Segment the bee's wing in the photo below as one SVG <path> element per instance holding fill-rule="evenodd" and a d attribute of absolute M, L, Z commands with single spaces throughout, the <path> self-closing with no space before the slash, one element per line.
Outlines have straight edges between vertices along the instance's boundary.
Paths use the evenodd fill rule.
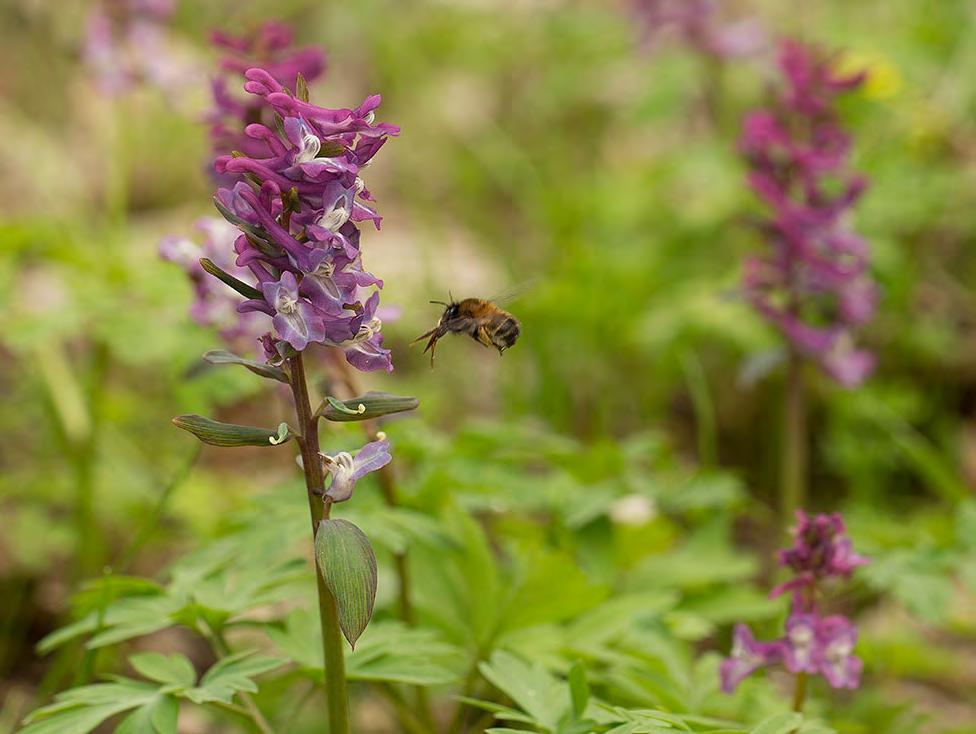
<path fill-rule="evenodd" d="M 498 305 L 503 305 L 517 299 L 533 288 L 540 281 L 540 276 L 533 276 L 486 299 Z"/>

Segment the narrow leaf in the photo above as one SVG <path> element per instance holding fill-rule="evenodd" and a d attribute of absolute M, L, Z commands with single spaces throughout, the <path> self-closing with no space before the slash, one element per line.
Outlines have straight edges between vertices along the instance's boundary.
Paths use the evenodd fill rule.
<path fill-rule="evenodd" d="M 371 618 L 377 588 L 377 568 L 375 555 L 367 537 L 357 526 L 348 521 L 340 519 L 327 519 L 320 523 L 315 540 L 315 549 L 317 565 L 326 585 L 335 597 L 341 630 L 352 647 L 365 629 Z"/>
<path fill-rule="evenodd" d="M 385 393 L 370 391 L 359 397 L 340 402 L 334 398 L 326 398 L 318 410 L 318 414 L 330 421 L 341 422 L 368 420 L 389 414 L 413 410 L 419 406 L 419 401 L 416 397 L 396 396 Z"/>
<path fill-rule="evenodd" d="M 283 254 L 281 248 L 270 240 L 266 232 L 259 227 L 238 216 L 218 199 L 214 197 L 215 206 L 223 217 L 229 222 L 237 227 L 249 237 L 255 246 L 265 254 L 274 256 Z M 253 174 L 247 173 L 244 176 L 253 178 Z M 261 185 L 261 181 L 257 181 L 258 189 Z"/>
<path fill-rule="evenodd" d="M 750 730 L 750 734 L 789 734 L 799 728 L 803 721 L 803 715 L 796 713 L 783 713 L 772 716 L 766 719 Z"/>
<path fill-rule="evenodd" d="M 206 272 L 220 280 L 231 288 L 247 298 L 252 299 L 263 299 L 263 294 L 259 290 L 238 279 L 221 269 L 208 258 L 201 258 L 200 261 L 201 266 Z"/>
<path fill-rule="evenodd" d="M 573 711 L 576 718 L 582 717 L 588 703 L 590 693 L 584 667 L 581 661 L 576 661 L 570 669 L 568 677 Z"/>
<path fill-rule="evenodd" d="M 202 416 L 190 414 L 176 417 L 171 420 L 176 426 L 193 434 L 202 442 L 211 445 L 225 447 L 254 446 L 266 446 L 277 445 L 294 437 L 284 423 L 275 429 L 262 428 L 219 422 Z"/>
<path fill-rule="evenodd" d="M 289 380 L 287 374 L 279 368 L 274 366 L 241 357 L 225 350 L 211 350 L 204 354 L 203 359 L 210 364 L 221 365 L 230 364 L 239 365 L 260 376 L 288 384 Z"/>

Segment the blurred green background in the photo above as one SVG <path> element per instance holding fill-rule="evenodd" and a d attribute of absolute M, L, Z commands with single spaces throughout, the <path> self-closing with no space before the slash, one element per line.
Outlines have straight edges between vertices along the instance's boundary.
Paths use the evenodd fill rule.
<path fill-rule="evenodd" d="M 386 281 L 383 300 L 403 313 L 383 328 L 397 371 L 364 378 L 367 387 L 420 397 L 419 415 L 388 425 L 404 490 L 418 509 L 456 501 L 507 542 L 563 551 L 603 586 L 690 588 L 669 627 L 693 649 L 727 650 L 729 623 L 771 617 L 756 580 L 773 546 L 782 375 L 775 363 L 778 338 L 736 294 L 742 256 L 759 244 L 749 221 L 758 210 L 735 147 L 742 113 L 759 106 L 776 75 L 771 52 L 718 63 L 667 32 L 646 43 L 628 3 L 558 0 L 179 2 L 174 16 L 172 50 L 194 73 L 178 93 L 144 86 L 114 98 L 98 94 L 79 57 L 86 3 L 5 0 L 0 8 L 0 483 L 0 728 L 3 732 L 71 678 L 33 650 L 38 639 L 69 619 L 70 596 L 81 580 L 111 570 L 153 576 L 169 561 L 222 535 L 251 501 L 298 482 L 288 452 L 200 450 L 169 419 L 187 411 L 269 426 L 287 418 L 287 401 L 247 373 L 198 369 L 199 356 L 220 341 L 186 316 L 192 292 L 181 271 L 156 255 L 161 236 L 192 233 L 193 220 L 211 212 L 206 124 L 212 27 L 238 32 L 268 17 L 294 24 L 301 42 L 324 47 L 330 66 L 311 94 L 321 105 L 349 107 L 375 91 L 384 95 L 380 118 L 403 126 L 368 171 L 384 229 L 363 232 L 367 265 Z M 863 338 L 878 356 L 878 372 L 857 391 L 844 391 L 811 373 L 811 508 L 844 511 L 857 547 L 874 558 L 848 605 L 859 612 L 868 683 L 831 723 L 849 732 L 976 731 L 976 248 L 976 7 L 968 0 L 833 0 L 806 4 L 744 0 L 721 4 L 728 17 L 757 19 L 771 39 L 788 34 L 845 51 L 845 63 L 869 69 L 869 83 L 844 101 L 843 117 L 854 137 L 854 165 L 871 180 L 855 223 L 870 245 L 882 302 Z M 439 316 L 429 299 L 489 295 L 524 282 L 530 285 L 509 307 L 523 323 L 522 339 L 503 359 L 467 339 L 442 341 L 435 370 L 410 342 Z M 632 494 L 652 499 L 654 511 L 636 524 L 612 519 L 613 503 Z M 356 443 L 351 430 L 322 440 L 345 446 Z M 701 581 L 696 572 L 732 565 Z"/>

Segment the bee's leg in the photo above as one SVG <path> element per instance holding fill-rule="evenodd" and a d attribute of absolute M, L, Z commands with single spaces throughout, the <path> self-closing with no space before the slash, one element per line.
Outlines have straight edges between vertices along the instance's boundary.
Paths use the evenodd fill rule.
<path fill-rule="evenodd" d="M 485 326 L 479 326 L 474 337 L 482 344 L 487 347 L 495 347 L 495 346 L 490 337 Z"/>
<path fill-rule="evenodd" d="M 439 327 L 436 327 L 422 334 L 410 342 L 410 346 L 421 341 L 426 338 L 430 337 L 438 331 Z M 429 342 L 427 347 L 429 349 Z M 426 348 L 424 351 L 426 352 Z"/>

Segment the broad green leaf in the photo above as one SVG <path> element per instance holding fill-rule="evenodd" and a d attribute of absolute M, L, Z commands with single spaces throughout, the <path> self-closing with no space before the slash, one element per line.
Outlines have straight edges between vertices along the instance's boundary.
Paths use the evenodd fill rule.
<path fill-rule="evenodd" d="M 191 662 L 184 656 L 180 654 L 166 655 L 154 652 L 148 652 L 131 655 L 128 662 L 145 678 L 162 683 L 185 687 L 192 686 L 196 679 L 195 671 Z"/>
<path fill-rule="evenodd" d="M 479 669 L 484 677 L 507 695 L 539 725 L 551 731 L 555 730 L 565 715 L 570 711 L 571 703 L 569 692 L 564 684 L 538 665 L 530 665 L 512 654 L 502 651 L 497 651 L 492 656 L 490 662 L 480 664 Z"/>
<path fill-rule="evenodd" d="M 287 661 L 281 658 L 257 655 L 252 651 L 245 651 L 219 660 L 205 673 L 197 687 L 186 691 L 185 696 L 195 703 L 214 701 L 231 703 L 234 694 L 239 691 L 256 692 L 258 689 L 252 677 L 279 667 Z"/>
<path fill-rule="evenodd" d="M 211 445 L 223 447 L 258 446 L 270 446 L 280 444 L 293 437 L 287 429 L 287 424 L 282 424 L 276 429 L 261 428 L 220 422 L 202 416 L 190 414 L 176 417 L 171 420 L 176 426 L 195 435 L 201 442 Z"/>
<path fill-rule="evenodd" d="M 210 350 L 203 355 L 203 359 L 211 364 L 220 365 L 230 364 L 239 365 L 260 376 L 288 384 L 289 379 L 286 373 L 281 369 L 268 364 L 244 358 L 225 350 Z"/>
<path fill-rule="evenodd" d="M 803 722 L 803 715 L 796 713 L 781 713 L 768 718 L 750 730 L 750 734 L 789 734 L 797 730 Z"/>
<path fill-rule="evenodd" d="M 357 526 L 346 520 L 332 518 L 321 521 L 315 539 L 315 550 L 317 565 L 325 583 L 335 598 L 341 631 L 354 650 L 357 640 L 365 629 L 372 615 L 377 583 L 377 568 L 375 555 L 367 537 Z"/>
<path fill-rule="evenodd" d="M 515 560 L 522 566 L 520 578 L 503 610 L 503 629 L 510 630 L 569 619 L 597 606 L 607 595 L 606 587 L 594 583 L 569 554 L 533 547 Z"/>

